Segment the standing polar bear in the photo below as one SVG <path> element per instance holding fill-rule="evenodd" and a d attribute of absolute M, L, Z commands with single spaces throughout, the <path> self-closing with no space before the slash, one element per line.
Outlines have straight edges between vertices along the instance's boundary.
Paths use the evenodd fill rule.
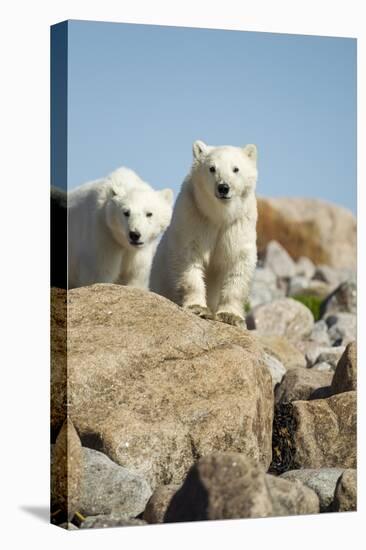
<path fill-rule="evenodd" d="M 173 192 L 169 189 L 155 191 L 132 170 L 121 167 L 104 179 L 85 184 L 70 192 L 68 196 L 68 287 L 72 288 L 97 283 L 116 283 L 143 288 L 148 288 L 149 277 L 152 259 L 156 249 L 158 237 L 169 224 L 172 213 Z"/>
<path fill-rule="evenodd" d="M 255 192 L 257 177 L 257 150 L 255 145 L 247 145 L 242 148 L 230 146 L 209 146 L 197 140 L 193 145 L 194 161 L 190 172 L 184 181 L 175 206 L 171 223 L 159 244 L 153 262 L 150 279 L 151 290 L 168 298 L 201 317 L 215 319 L 232 325 L 245 326 L 244 309 L 257 260 L 256 239 L 257 210 Z"/>

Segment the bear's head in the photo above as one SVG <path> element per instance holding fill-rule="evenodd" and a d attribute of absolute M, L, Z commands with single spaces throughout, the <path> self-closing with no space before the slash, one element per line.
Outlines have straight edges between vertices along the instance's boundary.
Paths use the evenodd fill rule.
<path fill-rule="evenodd" d="M 124 248 L 139 249 L 151 243 L 166 229 L 170 222 L 172 214 L 173 193 L 171 189 L 165 189 L 160 191 L 156 191 L 147 187 L 138 187 L 126 190 L 111 187 L 111 195 L 107 203 L 107 223 L 116 241 Z"/>
<path fill-rule="evenodd" d="M 192 175 L 199 194 L 212 204 L 214 202 L 213 207 L 219 204 L 226 209 L 231 209 L 246 198 L 250 192 L 255 190 L 257 178 L 257 149 L 255 145 L 249 144 L 244 147 L 224 146 L 210 146 L 201 141 L 195 141 L 193 145 L 193 152 L 194 160 L 192 168 Z"/>

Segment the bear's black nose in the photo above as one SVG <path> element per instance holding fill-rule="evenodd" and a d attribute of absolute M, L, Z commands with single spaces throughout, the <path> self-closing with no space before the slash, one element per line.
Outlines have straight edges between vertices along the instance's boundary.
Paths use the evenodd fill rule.
<path fill-rule="evenodd" d="M 130 231 L 129 234 L 130 240 L 133 242 L 138 242 L 141 236 L 141 234 L 137 231 Z"/>
<path fill-rule="evenodd" d="M 218 186 L 218 191 L 220 195 L 225 196 L 229 193 L 229 189 L 230 189 L 228 184 L 226 183 L 220 183 Z"/>

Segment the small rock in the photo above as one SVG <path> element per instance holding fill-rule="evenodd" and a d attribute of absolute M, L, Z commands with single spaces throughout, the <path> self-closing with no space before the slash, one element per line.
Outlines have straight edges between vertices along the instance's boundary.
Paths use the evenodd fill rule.
<path fill-rule="evenodd" d="M 131 518 L 129 519 L 113 515 L 102 515 L 90 516 L 85 519 L 82 523 L 80 527 L 81 529 L 98 528 L 104 528 L 126 526 L 135 526 L 148 525 L 144 520 Z"/>
<path fill-rule="evenodd" d="M 144 513 L 143 518 L 147 523 L 152 524 L 159 523 L 163 523 L 164 521 L 165 514 L 168 508 L 172 498 L 175 493 L 179 490 L 180 486 L 172 484 L 171 485 L 159 486 L 154 492 L 147 504 Z"/>
<path fill-rule="evenodd" d="M 264 267 L 270 269 L 277 277 L 284 278 L 292 278 L 295 274 L 295 263 L 284 247 L 277 242 L 273 240 L 267 244 L 265 256 L 264 261 Z"/>
<path fill-rule="evenodd" d="M 317 297 L 317 298 L 324 299 L 328 296 L 332 289 L 332 287 L 327 283 L 320 281 L 315 280 L 311 280 L 308 287 L 304 293 L 304 294 Z"/>
<path fill-rule="evenodd" d="M 334 347 L 330 347 L 327 349 L 322 351 L 318 356 L 315 363 L 322 363 L 324 362 L 331 365 L 334 371 L 336 367 L 345 350 L 345 346 L 338 346 Z"/>
<path fill-rule="evenodd" d="M 317 495 L 312 489 L 307 487 L 298 480 L 291 481 L 267 474 L 266 479 L 270 494 L 273 507 L 272 516 L 285 516 L 307 514 L 314 514 L 319 512 L 319 499 Z"/>
<path fill-rule="evenodd" d="M 335 489 L 337 482 L 344 470 L 339 468 L 322 468 L 320 469 L 305 469 L 288 471 L 281 475 L 281 478 L 291 481 L 298 480 L 311 489 L 318 495 L 320 507 L 320 512 L 327 512 L 333 500 Z"/>
<path fill-rule="evenodd" d="M 288 296 L 294 296 L 302 294 L 309 288 L 309 284 L 310 282 L 308 278 L 302 275 L 296 275 L 290 279 L 288 286 L 288 293 L 287 291 Z"/>
<path fill-rule="evenodd" d="M 297 261 L 295 265 L 295 274 L 299 276 L 303 276 L 310 280 L 311 279 L 312 279 L 315 273 L 315 268 L 316 270 L 314 263 L 308 258 L 304 256 L 301 256 Z"/>
<path fill-rule="evenodd" d="M 356 469 L 346 469 L 338 480 L 334 495 L 333 510 L 338 512 L 355 511 L 357 510 L 357 473 Z"/>
<path fill-rule="evenodd" d="M 259 334 L 264 335 L 274 335 L 283 336 L 293 342 L 306 338 L 311 334 L 314 323 L 314 319 L 310 310 L 301 303 L 290 298 L 279 299 L 267 304 L 260 305 L 253 309 L 247 320 L 248 328 L 256 328 Z"/>
<path fill-rule="evenodd" d="M 58 508 L 66 515 L 70 521 L 79 507 L 79 502 L 83 484 L 83 454 L 80 440 L 78 435 L 71 420 L 67 417 L 57 437 L 55 444 L 52 449 L 51 468 L 51 496 L 52 508 Z"/>
<path fill-rule="evenodd" d="M 315 513 L 319 512 L 319 502 L 316 494 L 299 482 L 294 483 L 274 477 L 265 473 L 264 469 L 255 462 L 244 455 L 237 453 L 215 453 L 200 459 L 190 470 L 181 488 L 172 498 L 165 517 L 165 522 L 197 521 L 257 517 L 279 516 L 296 514 Z"/>
<path fill-rule="evenodd" d="M 317 468 L 327 467 L 354 468 L 356 464 L 356 420 L 357 416 L 356 405 L 356 391 L 344 393 L 323 399 L 308 401 L 292 401 L 292 414 L 294 418 L 296 427 L 293 434 L 294 450 L 294 460 L 298 468 Z"/>
<path fill-rule="evenodd" d="M 327 265 L 321 265 L 317 266 L 314 274 L 313 279 L 327 283 L 333 287 L 333 289 L 338 286 L 341 282 L 340 274 L 336 269 L 331 267 Z"/>
<path fill-rule="evenodd" d="M 311 371 L 330 372 L 334 373 L 334 369 L 333 369 L 332 365 L 326 362 L 319 362 L 310 368 L 311 370 Z"/>
<path fill-rule="evenodd" d="M 330 339 L 328 333 L 328 326 L 324 320 L 319 320 L 314 324 L 313 329 L 308 339 L 322 346 L 330 347 L 331 345 Z"/>
<path fill-rule="evenodd" d="M 257 331 L 253 331 L 257 340 L 265 352 L 279 360 L 287 370 L 292 368 L 301 367 L 306 367 L 306 360 L 304 355 L 290 342 L 286 338 L 279 336 L 263 335 L 257 334 Z"/>
<path fill-rule="evenodd" d="M 328 333 L 332 344 L 335 346 L 343 345 L 344 346 L 353 341 L 357 339 L 357 324 L 356 315 L 351 313 L 346 313 L 343 312 L 335 314 L 328 314 L 325 316 L 325 320 L 328 326 Z"/>
<path fill-rule="evenodd" d="M 331 383 L 333 375 L 333 372 L 328 372 L 314 371 L 313 369 L 295 368 L 288 371 L 287 372 L 282 382 L 276 391 L 275 397 L 277 403 L 286 402 L 290 402 L 298 400 L 306 400 L 310 398 L 314 391 L 320 388 L 329 387 Z"/>
<path fill-rule="evenodd" d="M 278 359 L 273 356 L 267 353 L 263 353 L 263 360 L 265 365 L 268 369 L 270 373 L 272 378 L 273 388 L 274 389 L 280 384 L 286 372 L 286 368 L 283 365 Z"/>
<path fill-rule="evenodd" d="M 79 505 L 79 511 L 86 516 L 93 516 L 103 514 L 115 514 L 119 517 L 134 517 L 142 513 L 152 493 L 150 486 L 142 476 L 116 464 L 104 454 L 98 451 L 83 447 L 84 463 L 85 467 L 84 472 L 84 483 Z"/>
<path fill-rule="evenodd" d="M 319 356 L 323 351 L 327 351 L 330 346 L 325 346 L 313 341 L 309 340 L 304 340 L 297 343 L 298 350 L 304 354 L 306 362 L 307 367 L 311 367 L 315 365 Z"/>
<path fill-rule="evenodd" d="M 336 394 L 357 389 L 357 349 L 356 342 L 352 342 L 347 346 L 336 367 L 331 387 L 332 394 Z"/>
<path fill-rule="evenodd" d="M 257 268 L 255 271 L 251 287 L 249 298 L 249 303 L 251 308 L 255 307 L 260 304 L 271 302 L 275 299 L 285 296 L 285 291 L 277 287 L 277 276 L 268 268 Z"/>
<path fill-rule="evenodd" d="M 324 301 L 321 306 L 321 315 L 332 313 L 346 312 L 349 313 L 356 314 L 357 306 L 357 288 L 356 281 L 350 280 L 339 285 Z"/>

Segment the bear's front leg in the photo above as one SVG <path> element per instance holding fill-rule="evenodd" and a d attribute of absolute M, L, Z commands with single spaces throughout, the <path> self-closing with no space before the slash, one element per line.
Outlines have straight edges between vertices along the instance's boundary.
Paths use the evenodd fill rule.
<path fill-rule="evenodd" d="M 244 260 L 237 263 L 223 275 L 223 279 L 219 302 L 215 316 L 216 320 L 236 326 L 240 326 L 246 328 L 246 324 L 244 314 L 245 303 L 249 293 L 250 282 L 254 271 L 256 259 L 255 252 Z"/>
<path fill-rule="evenodd" d="M 181 277 L 178 291 L 181 297 L 180 301 L 183 308 L 188 310 L 202 318 L 208 319 L 212 319 L 213 315 L 207 306 L 206 299 L 206 289 L 204 279 L 203 265 L 192 265 L 188 268 L 187 268 Z"/>

